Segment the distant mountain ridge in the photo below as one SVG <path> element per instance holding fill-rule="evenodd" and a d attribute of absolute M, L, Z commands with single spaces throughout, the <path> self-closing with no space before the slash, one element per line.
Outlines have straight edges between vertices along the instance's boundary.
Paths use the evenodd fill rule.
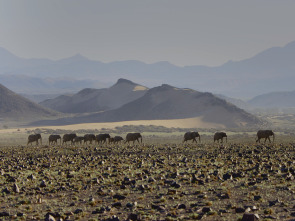
<path fill-rule="evenodd" d="M 103 111 L 112 109 L 117 108 L 144 95 L 148 89 L 148 88 L 125 79 L 120 78 L 114 85 L 109 88 L 98 89 L 88 88 L 82 90 L 72 96 L 68 96 L 62 95 L 56 98 L 46 100 L 40 103 L 43 106 L 47 107 L 60 112 L 69 113 L 85 113 Z"/>
<path fill-rule="evenodd" d="M 295 41 L 281 47 L 274 47 L 266 50 L 250 58 L 239 61 L 231 61 L 217 67 L 195 66 L 187 66 L 181 67 L 165 62 L 160 62 L 149 64 L 135 60 L 127 61 L 119 61 L 107 63 L 91 60 L 79 54 L 72 57 L 55 61 L 47 59 L 23 59 L 13 55 L 3 48 L 0 48 L 0 75 L 8 75 L 12 74 L 16 76 L 23 75 L 29 77 L 48 78 L 59 78 L 62 76 L 77 83 L 76 87 L 78 91 L 85 87 L 79 86 L 82 80 L 89 79 L 110 85 L 109 82 L 112 82 L 119 78 L 131 79 L 142 84 L 152 87 L 164 83 L 183 88 L 191 88 L 200 91 L 209 91 L 213 93 L 223 94 L 231 97 L 250 98 L 260 94 L 267 93 L 274 91 L 294 90 L 293 82 L 295 82 Z M 20 90 L 22 85 L 14 88 Z M 7 83 L 7 87 L 14 89 Z M 27 87 L 28 91 L 31 88 Z"/>
<path fill-rule="evenodd" d="M 286 108 L 295 107 L 295 89 L 294 91 L 276 92 L 269 93 L 260 95 L 255 97 L 248 102 L 251 105 L 255 107 L 266 108 Z"/>
<path fill-rule="evenodd" d="M 172 119 L 199 118 L 204 122 L 213 123 L 222 127 L 229 127 L 256 126 L 262 123 L 258 118 L 231 104 L 222 99 L 219 98 L 210 93 L 199 92 L 191 89 L 183 89 L 174 87 L 164 83 L 163 85 L 149 89 L 144 95 L 116 109 L 78 117 L 64 118 L 53 121 L 41 121 L 33 123 L 33 125 L 57 125 L 83 123 L 108 122 L 139 120 Z"/>

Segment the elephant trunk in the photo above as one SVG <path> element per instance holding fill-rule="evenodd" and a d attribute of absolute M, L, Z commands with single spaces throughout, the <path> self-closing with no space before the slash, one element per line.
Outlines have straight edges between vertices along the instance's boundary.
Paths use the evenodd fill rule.
<path fill-rule="evenodd" d="M 140 138 L 141 140 L 141 144 L 142 142 L 142 136 Z"/>

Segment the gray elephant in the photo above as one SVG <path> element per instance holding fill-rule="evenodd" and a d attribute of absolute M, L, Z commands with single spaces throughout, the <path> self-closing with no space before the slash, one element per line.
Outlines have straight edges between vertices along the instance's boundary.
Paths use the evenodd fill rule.
<path fill-rule="evenodd" d="M 57 141 L 59 138 L 60 142 L 61 145 L 61 136 L 59 135 L 50 135 L 48 139 L 49 139 L 49 146 L 51 144 L 55 144 L 53 143 L 57 144 Z"/>
<path fill-rule="evenodd" d="M 83 137 L 81 136 L 76 136 L 73 140 L 74 145 L 75 144 L 78 143 L 82 144 L 82 141 L 84 141 L 84 135 Z"/>
<path fill-rule="evenodd" d="M 130 141 L 134 141 L 133 142 L 134 145 L 135 141 L 138 141 L 139 144 L 141 142 L 142 143 L 142 135 L 139 133 L 128 133 L 126 136 L 125 144 L 126 143 L 128 142 L 128 145 Z M 139 137 L 141 140 L 141 141 L 139 141 Z"/>
<path fill-rule="evenodd" d="M 275 135 L 273 131 L 271 130 L 260 130 L 257 132 L 257 136 L 256 136 L 257 138 L 256 143 L 259 142 L 260 144 L 260 139 L 263 138 L 265 138 L 264 144 L 265 143 L 267 139 L 268 139 L 271 144 L 270 136 L 273 136 L 273 143 L 275 139 Z"/>
<path fill-rule="evenodd" d="M 214 135 L 214 143 L 216 140 L 219 144 L 219 140 L 221 140 L 221 143 L 223 143 L 223 139 L 225 136 L 226 140 L 227 143 L 227 134 L 224 132 L 216 132 Z"/>
<path fill-rule="evenodd" d="M 121 143 L 121 141 L 125 140 L 120 136 L 116 136 L 113 138 L 113 142 L 116 143 Z"/>
<path fill-rule="evenodd" d="M 85 134 L 84 137 L 84 143 L 87 143 L 89 140 L 89 144 L 91 144 L 93 143 L 91 142 L 96 140 L 96 138 L 94 134 Z"/>
<path fill-rule="evenodd" d="M 100 134 L 96 135 L 96 141 L 98 144 L 101 143 L 103 144 L 107 142 L 107 138 L 109 141 L 110 139 L 111 138 L 109 134 Z"/>
<path fill-rule="evenodd" d="M 186 132 L 184 135 L 183 143 L 189 140 L 192 140 L 192 144 L 194 141 L 197 143 L 196 137 L 197 138 L 198 136 L 199 140 L 200 143 L 200 136 L 198 132 Z"/>
<path fill-rule="evenodd" d="M 74 133 L 70 134 L 64 134 L 63 137 L 63 144 L 69 142 L 67 141 L 71 141 L 71 144 L 73 144 L 75 136 L 76 137 L 78 136 Z"/>
<path fill-rule="evenodd" d="M 36 143 L 37 146 L 38 144 L 39 139 L 42 146 L 42 139 L 41 134 L 33 134 L 28 136 L 27 147 L 31 142 L 31 146 L 33 142 L 37 142 Z"/>

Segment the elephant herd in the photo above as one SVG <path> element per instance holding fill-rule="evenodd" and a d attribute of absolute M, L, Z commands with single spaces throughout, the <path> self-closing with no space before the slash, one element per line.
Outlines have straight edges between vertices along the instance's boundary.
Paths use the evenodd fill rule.
<path fill-rule="evenodd" d="M 100 134 L 96 135 L 92 134 L 86 134 L 83 136 L 78 136 L 74 133 L 69 133 L 71 134 L 64 134 L 62 139 L 60 135 L 50 135 L 48 139 L 48 143 L 52 145 L 55 144 L 57 145 L 59 140 L 59 144 L 66 144 L 69 142 L 72 144 L 82 144 L 82 142 L 85 144 L 94 142 L 98 144 L 103 144 L 107 142 L 110 143 L 115 143 L 113 144 L 122 143 L 120 142 L 125 140 L 120 136 L 111 137 L 109 134 Z M 135 141 L 139 142 L 138 143 L 142 142 L 142 135 L 139 133 L 128 133 L 126 136 L 125 143 L 132 141 L 134 145 Z M 41 134 L 33 134 L 28 136 L 28 138 L 27 145 L 31 144 L 32 146 L 33 142 L 36 142 L 36 145 L 39 145 L 39 139 L 42 146 L 42 139 Z"/>
<path fill-rule="evenodd" d="M 259 142 L 260 144 L 260 139 L 264 138 L 265 139 L 264 142 L 265 143 L 267 139 L 271 142 L 270 137 L 273 136 L 273 141 L 274 143 L 275 136 L 274 132 L 271 130 L 260 130 L 257 132 L 256 139 L 256 143 Z M 183 143 L 189 140 L 192 140 L 192 142 L 197 142 L 196 138 L 198 138 L 200 142 L 200 134 L 197 132 L 186 132 L 184 135 Z M 219 143 L 220 140 L 222 144 L 223 142 L 223 138 L 225 138 L 227 143 L 227 134 L 224 132 L 216 132 L 213 138 L 215 143 L 216 140 Z"/>
<path fill-rule="evenodd" d="M 78 136 L 74 133 L 69 134 L 64 134 L 62 139 L 60 135 L 50 135 L 48 139 L 49 144 L 57 144 L 59 139 L 60 146 L 62 144 L 67 144 L 67 142 L 71 142 L 71 144 L 82 144 L 82 142 L 85 144 L 95 142 L 96 144 L 100 144 L 109 143 L 113 143 L 115 144 L 120 143 L 125 140 L 120 136 L 111 137 L 109 134 L 100 134 L 96 135 L 92 134 L 86 134 L 83 136 Z M 271 143 L 270 137 L 273 136 L 273 143 L 275 138 L 274 132 L 271 130 L 259 130 L 257 133 L 257 138 L 256 143 L 259 142 L 260 144 L 260 139 L 264 138 L 265 143 L 268 139 Z M 132 141 L 134 145 L 137 140 L 138 143 L 142 143 L 142 135 L 139 133 L 128 133 L 126 136 L 125 143 Z M 198 138 L 200 143 L 201 139 L 200 134 L 194 131 L 192 132 L 187 132 L 184 134 L 183 143 L 189 141 L 187 140 L 192 140 L 192 142 L 197 142 L 196 138 Z M 28 136 L 28 140 L 27 145 L 34 142 L 38 145 L 40 139 L 40 141 L 42 146 L 42 139 L 41 134 L 33 134 Z M 224 132 L 216 132 L 213 137 L 214 141 L 223 143 L 223 138 L 225 138 L 227 143 L 227 134 Z"/>

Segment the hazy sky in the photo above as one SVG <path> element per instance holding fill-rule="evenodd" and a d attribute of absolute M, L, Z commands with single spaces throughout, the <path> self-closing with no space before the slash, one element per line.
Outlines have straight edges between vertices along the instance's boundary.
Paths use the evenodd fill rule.
<path fill-rule="evenodd" d="M 0 0 L 0 46 L 19 56 L 27 58 L 40 58 L 61 59 L 79 53 L 91 59 L 106 62 L 122 60 L 140 60 L 147 63 L 151 63 L 159 61 L 168 61 L 177 65 L 204 65 L 215 66 L 220 65 L 230 60 L 241 60 L 252 56 L 268 48 L 275 46 L 283 46 L 290 42 L 295 40 L 295 30 L 294 26 L 295 16 L 295 1 L 291 0 L 201 0 L 104 0 L 46 0 Z"/>

